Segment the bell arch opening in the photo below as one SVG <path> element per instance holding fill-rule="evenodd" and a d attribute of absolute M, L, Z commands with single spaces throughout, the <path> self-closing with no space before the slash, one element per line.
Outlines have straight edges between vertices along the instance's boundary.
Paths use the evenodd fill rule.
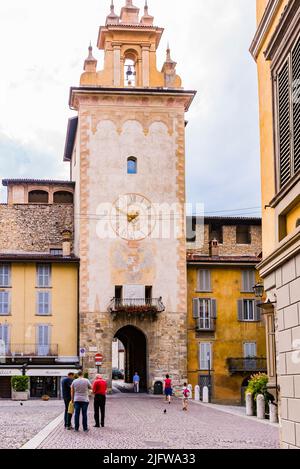
<path fill-rule="evenodd" d="M 148 348 L 146 335 L 139 329 L 137 327 L 128 325 L 118 330 L 114 337 L 114 342 L 118 341 L 118 358 L 113 359 L 112 367 L 115 371 L 122 362 L 125 370 L 119 369 L 120 373 L 123 374 L 124 380 L 124 388 L 120 390 L 127 392 L 133 392 L 133 378 L 136 372 L 140 377 L 140 381 L 139 392 L 148 392 Z M 117 374 L 114 370 L 113 374 Z"/>

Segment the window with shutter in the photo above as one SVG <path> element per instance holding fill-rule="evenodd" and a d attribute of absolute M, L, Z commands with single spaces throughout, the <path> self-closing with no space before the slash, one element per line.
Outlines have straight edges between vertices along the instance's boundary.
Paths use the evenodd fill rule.
<path fill-rule="evenodd" d="M 238 300 L 238 320 L 241 322 L 256 322 L 260 321 L 260 310 L 258 307 L 258 302 L 254 300 L 244 299 L 240 299 L 242 300 Z"/>
<path fill-rule="evenodd" d="M 41 264 L 37 266 L 37 286 L 40 288 L 49 288 L 51 285 L 51 265 L 43 265 Z"/>
<path fill-rule="evenodd" d="M 291 131 L 290 122 L 291 118 L 290 113 L 290 83 L 289 60 L 287 60 L 278 75 L 278 107 L 279 141 L 279 160 L 280 182 L 280 187 L 283 187 L 287 183 L 291 176 Z"/>
<path fill-rule="evenodd" d="M 257 346 L 256 342 L 251 342 L 249 343 L 245 343 L 244 346 L 244 358 L 255 358 L 257 355 Z"/>
<path fill-rule="evenodd" d="M 8 264 L 0 264 L 0 287 L 9 287 L 10 285 L 10 265 Z"/>
<path fill-rule="evenodd" d="M 197 298 L 195 299 L 193 299 L 193 317 L 194 319 L 198 319 L 200 316 L 199 303 L 199 299 Z"/>
<path fill-rule="evenodd" d="M 204 269 L 200 269 L 198 272 L 198 288 L 200 292 L 210 292 L 211 290 L 211 274 L 210 270 Z"/>
<path fill-rule="evenodd" d="M 0 325 L 0 356 L 5 354 L 8 353 L 10 346 L 9 341 L 10 343 L 9 334 L 9 326 L 5 324 L 4 325 Z"/>
<path fill-rule="evenodd" d="M 300 169 L 300 37 L 298 40 L 292 52 L 292 57 L 291 61 L 292 65 L 292 73 L 293 87 L 292 91 L 293 95 L 292 107 L 293 119 L 293 158 L 293 169 L 296 174 Z"/>
<path fill-rule="evenodd" d="M 0 293 L 0 315 L 8 315 L 10 312 L 9 292 L 3 291 L 1 292 Z"/>
<path fill-rule="evenodd" d="M 199 369 L 204 371 L 212 368 L 212 343 L 202 342 L 199 345 Z"/>
<path fill-rule="evenodd" d="M 40 325 L 37 327 L 38 351 L 37 349 L 38 356 L 47 356 L 49 355 L 50 347 L 50 326 L 48 325 Z"/>
<path fill-rule="evenodd" d="M 38 292 L 37 295 L 37 314 L 40 315 L 50 315 L 51 310 L 50 303 L 50 292 Z"/>
<path fill-rule="evenodd" d="M 255 271 L 253 270 L 243 270 L 242 273 L 242 292 L 247 293 L 253 293 L 253 288 L 255 285 Z"/>

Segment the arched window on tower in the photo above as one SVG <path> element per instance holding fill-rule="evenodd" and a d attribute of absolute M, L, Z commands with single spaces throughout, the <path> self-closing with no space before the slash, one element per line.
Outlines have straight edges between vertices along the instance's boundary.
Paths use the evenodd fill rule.
<path fill-rule="evenodd" d="M 127 173 L 130 174 L 137 174 L 137 158 L 133 157 L 129 157 L 127 161 Z"/>
<path fill-rule="evenodd" d="M 125 86 L 132 87 L 136 86 L 136 62 L 133 58 L 129 57 L 125 59 L 124 66 L 124 80 Z"/>

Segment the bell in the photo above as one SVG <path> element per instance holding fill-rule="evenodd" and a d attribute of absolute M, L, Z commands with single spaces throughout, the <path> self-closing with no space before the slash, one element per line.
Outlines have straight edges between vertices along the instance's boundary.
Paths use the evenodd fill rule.
<path fill-rule="evenodd" d="M 128 66 L 127 75 L 128 77 L 133 75 L 132 68 L 131 70 L 131 66 Z"/>

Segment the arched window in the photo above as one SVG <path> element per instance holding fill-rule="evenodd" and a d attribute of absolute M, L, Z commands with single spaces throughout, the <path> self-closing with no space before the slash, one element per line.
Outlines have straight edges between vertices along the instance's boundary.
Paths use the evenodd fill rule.
<path fill-rule="evenodd" d="M 136 64 L 135 60 L 132 59 L 134 58 L 126 58 L 124 64 L 124 80 L 125 86 L 136 86 Z"/>
<path fill-rule="evenodd" d="M 71 192 L 65 191 L 58 191 L 54 193 L 54 197 L 53 200 L 55 204 L 72 204 L 73 202 L 73 195 Z"/>
<path fill-rule="evenodd" d="M 137 174 L 137 159 L 134 157 L 129 157 L 127 161 L 127 173 L 130 174 Z"/>
<path fill-rule="evenodd" d="M 48 204 L 49 202 L 49 196 L 48 192 L 40 190 L 34 190 L 28 193 L 28 203 L 39 204 Z"/>

